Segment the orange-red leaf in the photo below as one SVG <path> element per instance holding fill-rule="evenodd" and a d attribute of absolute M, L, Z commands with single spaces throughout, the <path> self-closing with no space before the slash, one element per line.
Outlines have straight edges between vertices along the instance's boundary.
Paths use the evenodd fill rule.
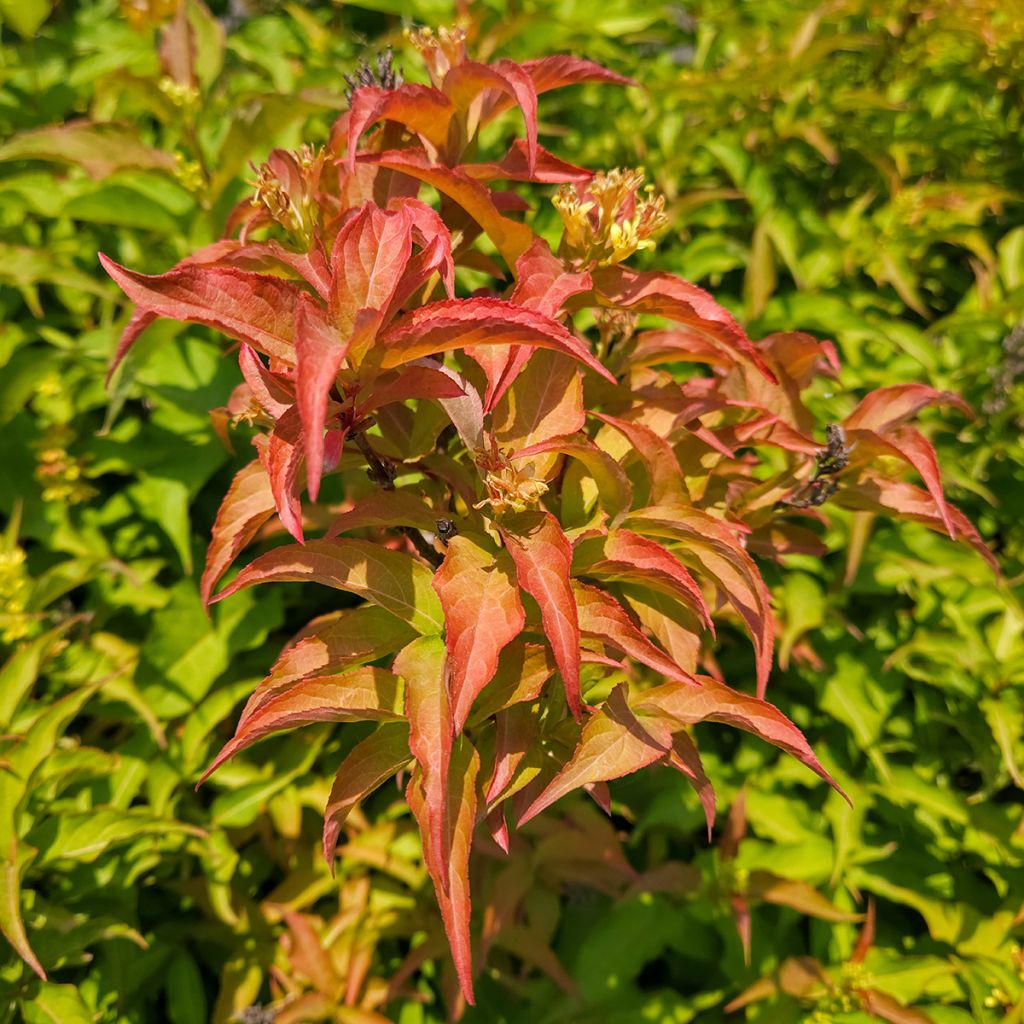
<path fill-rule="evenodd" d="M 517 770 L 530 751 L 536 749 L 539 727 L 538 714 L 526 703 L 514 705 L 499 712 L 495 717 L 495 739 L 494 768 L 489 781 L 485 800 L 490 807 L 497 803 L 515 776 Z"/>
<path fill-rule="evenodd" d="M 940 391 L 924 384 L 912 383 L 876 389 L 868 394 L 844 421 L 844 427 L 849 430 L 856 429 L 872 430 L 881 433 L 891 430 L 905 423 L 930 404 L 945 404 L 954 405 L 969 416 L 973 415 L 971 408 L 963 399 L 951 392 Z"/>
<path fill-rule="evenodd" d="M 581 633 L 586 636 L 612 645 L 628 656 L 662 674 L 667 678 L 698 686 L 697 680 L 677 664 L 641 632 L 614 598 L 600 589 L 573 581 L 573 588 L 578 610 Z"/>
<path fill-rule="evenodd" d="M 406 174 L 433 187 L 456 202 L 487 234 L 510 267 L 514 267 L 518 258 L 531 244 L 535 236 L 530 228 L 505 216 L 499 211 L 489 190 L 460 170 L 433 164 L 424 153 L 414 150 L 398 150 L 375 154 L 361 154 L 359 160 Z"/>
<path fill-rule="evenodd" d="M 559 54 L 537 59 L 524 61 L 521 65 L 533 80 L 538 94 L 575 84 L 590 82 L 625 85 L 633 84 L 632 80 L 591 61 L 568 54 Z"/>
<path fill-rule="evenodd" d="M 758 694 L 763 695 L 771 668 L 774 639 L 774 622 L 770 605 L 770 595 L 757 567 L 738 539 L 736 533 L 722 521 L 689 506 L 665 506 L 640 510 L 628 517 L 629 524 L 644 535 L 662 537 L 682 541 L 676 552 L 682 560 L 714 581 L 733 605 L 747 626 L 753 640 L 755 649 Z"/>
<path fill-rule="evenodd" d="M 267 414 L 276 421 L 282 417 L 295 403 L 294 389 L 291 382 L 285 377 L 269 370 L 255 350 L 249 344 L 243 343 L 239 346 L 238 361 L 245 384 L 252 397 Z"/>
<path fill-rule="evenodd" d="M 474 707 L 471 717 L 474 722 L 481 722 L 503 709 L 522 702 L 530 702 L 537 698 L 556 669 L 551 652 L 547 645 L 527 643 L 520 638 L 507 646 L 500 656 L 496 675 L 485 689 Z"/>
<path fill-rule="evenodd" d="M 448 887 L 446 875 L 449 857 L 447 823 L 447 801 L 449 770 L 453 741 L 453 734 L 446 650 L 444 642 L 438 636 L 425 636 L 417 639 L 404 648 L 395 659 L 393 667 L 406 683 L 406 714 L 410 727 L 409 746 L 418 764 L 429 840 L 425 836 L 425 852 L 432 877 L 441 878 L 446 892 Z"/>
<path fill-rule="evenodd" d="M 200 592 L 203 602 L 208 605 L 214 588 L 240 551 L 253 539 L 260 528 L 275 512 L 274 497 L 267 474 L 259 460 L 253 460 L 236 474 L 219 508 L 212 530 L 212 534 L 206 557 L 206 562 L 200 585 Z"/>
<path fill-rule="evenodd" d="M 254 440 L 260 461 L 269 480 L 277 511 L 283 525 L 294 538 L 301 543 L 304 539 L 301 514 L 299 470 L 302 459 L 301 437 L 302 433 L 298 407 L 292 406 L 278 419 L 269 435 L 257 435 Z"/>
<path fill-rule="evenodd" d="M 867 906 L 863 924 L 854 949 L 850 956 L 850 963 L 863 963 L 874 943 L 876 931 L 876 904 L 873 896 L 868 896 Z"/>
<path fill-rule="evenodd" d="M 358 396 L 355 404 L 360 417 L 390 403 L 422 398 L 458 398 L 465 395 L 465 390 L 459 382 L 435 366 L 411 364 L 389 372 L 375 379 L 372 384 Z"/>
<path fill-rule="evenodd" d="M 606 414 L 593 413 L 600 419 L 624 435 L 629 444 L 644 461 L 650 478 L 650 501 L 655 504 L 671 504 L 685 502 L 688 498 L 681 468 L 672 446 L 667 441 L 645 425 Z"/>
<path fill-rule="evenodd" d="M 494 408 L 492 415 L 492 429 L 499 444 L 504 448 L 515 450 L 531 447 L 556 436 L 575 433 L 583 427 L 585 420 L 581 374 L 574 360 L 563 354 L 548 350 L 535 351 L 518 345 L 513 351 L 525 350 L 530 359 Z M 557 454 L 535 452 L 532 458 L 536 478 L 545 480 L 557 461 Z"/>
<path fill-rule="evenodd" d="M 407 83 L 392 91 L 373 86 L 363 86 L 353 93 L 347 127 L 347 162 L 350 173 L 354 170 L 359 138 L 367 128 L 382 121 L 395 122 L 422 136 L 435 147 L 442 147 L 447 140 L 448 125 L 455 108 L 451 101 L 438 89 L 418 84 Z"/>
<path fill-rule="evenodd" d="M 864 1009 L 878 1018 L 891 1024 L 933 1024 L 931 1017 L 921 1011 L 900 1004 L 890 995 L 874 989 L 859 989 L 858 993 L 862 1000 Z"/>
<path fill-rule="evenodd" d="M 627 704 L 625 683 L 614 689 L 599 710 L 589 717 L 584 726 L 578 746 L 569 761 L 524 812 L 519 821 L 520 826 L 568 793 L 587 784 L 615 779 L 634 772 L 663 758 L 671 746 L 671 730 L 655 717 L 650 724 L 640 721 Z"/>
<path fill-rule="evenodd" d="M 516 267 L 517 279 L 512 298 L 515 303 L 555 318 L 564 310 L 567 300 L 573 296 L 589 290 L 593 286 L 590 272 L 573 272 L 553 253 L 545 240 L 537 237 L 519 259 Z"/>
<path fill-rule="evenodd" d="M 695 610 L 714 635 L 710 611 L 698 584 L 682 562 L 673 554 L 655 541 L 624 529 L 613 529 L 606 536 L 583 540 L 575 546 L 573 562 L 576 573 L 601 579 L 620 580 L 633 583 L 667 595 Z"/>
<path fill-rule="evenodd" d="M 557 320 L 567 299 L 576 294 L 590 289 L 592 283 L 589 273 L 569 273 L 560 259 L 552 254 L 546 242 L 538 237 L 519 258 L 516 265 L 517 280 L 511 299 L 513 303 Z M 484 409 L 492 411 L 531 357 L 532 349 L 524 346 L 487 346 L 467 351 L 469 355 L 481 365 L 487 378 L 487 386 L 484 398 Z"/>
<path fill-rule="evenodd" d="M 339 231 L 331 255 L 331 264 L 333 288 L 329 306 L 332 318 L 344 331 L 352 331 L 360 310 L 378 314 L 370 319 L 378 326 L 396 293 L 412 254 L 413 224 L 410 210 L 402 204 L 395 210 L 385 210 L 373 203 L 366 203 Z"/>
<path fill-rule="evenodd" d="M 946 532 L 943 516 L 933 496 L 926 491 L 904 481 L 891 480 L 866 471 L 855 484 L 844 484 L 831 500 L 836 504 L 851 509 L 886 513 L 921 523 L 934 530 Z M 946 512 L 958 535 L 969 543 L 989 564 L 997 575 L 1000 571 L 998 562 L 973 525 L 961 511 L 947 503 Z"/>
<path fill-rule="evenodd" d="M 386 369 L 427 356 L 477 345 L 523 345 L 562 352 L 573 357 L 598 374 L 614 382 L 614 378 L 594 357 L 584 343 L 555 321 L 538 313 L 499 299 L 479 298 L 444 300 L 415 309 L 401 318 L 381 335 L 381 368 Z"/>
<path fill-rule="evenodd" d="M 316 500 L 323 468 L 324 454 L 324 433 L 330 393 L 349 348 L 349 338 L 327 322 L 321 305 L 308 294 L 303 294 L 297 306 L 295 320 L 296 402 L 302 424 L 305 444 L 308 492 L 311 500 Z"/>
<path fill-rule="evenodd" d="M 700 676 L 700 687 L 670 682 L 644 692 L 634 706 L 635 711 L 650 716 L 657 716 L 683 727 L 706 721 L 721 722 L 754 734 L 794 756 L 817 774 L 846 798 L 844 793 L 821 764 L 798 727 L 772 704 L 732 689 L 710 677 Z"/>
<path fill-rule="evenodd" d="M 206 778 L 225 761 L 258 740 L 274 732 L 318 722 L 373 720 L 385 721 L 401 719 L 402 691 L 398 676 L 378 667 L 361 667 L 340 675 L 318 676 L 301 680 L 262 704 L 241 723 L 231 741 L 223 747 L 200 781 Z"/>
<path fill-rule="evenodd" d="M 325 859 L 332 868 L 337 841 L 349 813 L 353 807 L 404 767 L 412 758 L 409 746 L 409 729 L 405 723 L 385 723 L 360 742 L 346 755 L 338 769 L 324 812 L 323 847 Z"/>
<path fill-rule="evenodd" d="M 667 763 L 679 771 L 690 781 L 700 800 L 705 816 L 708 838 L 710 843 L 716 814 L 716 800 L 714 788 L 704 769 L 701 757 L 695 743 L 687 733 L 681 731 L 674 733 L 672 747 L 667 756 Z"/>
<path fill-rule="evenodd" d="M 389 550 L 371 542 L 347 538 L 317 540 L 304 545 L 287 545 L 266 553 L 245 568 L 231 584 L 213 600 L 219 601 L 247 586 L 276 581 L 315 582 L 359 595 L 391 612 L 423 634 L 441 633 L 444 622 L 440 604 L 431 587 L 432 574 L 424 564 L 404 552 Z"/>
<path fill-rule="evenodd" d="M 474 701 L 483 688 L 491 681 L 497 668 L 500 651 L 521 632 L 526 620 L 515 578 L 515 565 L 505 551 L 492 552 L 469 536 L 456 536 L 450 540 L 444 561 L 434 577 L 433 584 L 444 610 L 451 679 L 452 714 L 455 732 L 461 731 Z"/>
<path fill-rule="evenodd" d="M 158 275 L 146 275 L 128 270 L 100 253 L 100 260 L 108 273 L 132 301 L 150 315 L 206 325 L 251 345 L 259 351 L 290 363 L 295 361 L 293 352 L 295 312 L 302 290 L 296 285 L 281 278 L 229 268 L 206 267 L 185 264 Z M 117 355 L 122 358 L 127 348 L 122 341 Z"/>
<path fill-rule="evenodd" d="M 515 565 L 520 586 L 536 600 L 541 612 L 542 623 L 563 680 L 567 702 L 574 716 L 578 719 L 582 716 L 582 701 L 580 691 L 580 634 L 577 609 L 570 581 L 572 552 L 570 544 L 557 520 L 547 512 L 525 512 L 506 517 L 499 529 Z"/>
<path fill-rule="evenodd" d="M 535 162 L 531 170 L 528 152 L 525 140 L 516 138 L 502 160 L 496 162 L 461 164 L 459 169 L 468 176 L 478 181 L 487 182 L 497 179 L 553 184 L 571 183 L 584 184 L 593 176 L 587 169 L 569 163 L 555 156 L 538 144 Z"/>
<path fill-rule="evenodd" d="M 442 89 L 460 111 L 467 115 L 472 109 L 486 109 L 487 93 L 496 92 L 505 94 L 511 102 L 520 106 L 523 115 L 526 133 L 526 142 L 530 171 L 535 166 L 537 152 L 537 93 L 532 78 L 515 62 L 504 60 L 490 66 L 472 61 L 464 61 L 454 65 L 445 74 Z M 481 123 L 486 123 L 489 118 L 482 118 Z"/>
<path fill-rule="evenodd" d="M 657 315 L 685 325 L 699 334 L 742 355 L 752 362 L 768 380 L 775 381 L 774 374 L 733 316 L 704 290 L 672 274 L 660 272 L 637 272 L 618 265 L 593 271 L 595 293 L 602 304 L 635 312 Z"/>
<path fill-rule="evenodd" d="M 239 719 L 240 726 L 267 701 L 287 689 L 300 679 L 314 675 L 322 676 L 340 673 L 353 666 L 370 662 L 396 651 L 416 637 L 414 629 L 382 608 L 365 604 L 313 620 L 278 657 L 267 676 L 255 689 L 246 704 Z"/>
<path fill-rule="evenodd" d="M 847 432 L 847 439 L 858 462 L 880 455 L 888 455 L 901 459 L 917 471 L 934 501 L 943 525 L 952 539 L 956 539 L 956 530 L 943 490 L 938 462 L 933 446 L 919 431 L 909 426 L 902 426 L 891 430 L 884 434 L 861 428 L 853 429 Z"/>

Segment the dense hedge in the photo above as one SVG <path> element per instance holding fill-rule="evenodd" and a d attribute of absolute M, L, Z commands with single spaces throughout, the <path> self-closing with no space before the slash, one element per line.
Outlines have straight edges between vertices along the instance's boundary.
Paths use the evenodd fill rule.
<path fill-rule="evenodd" d="M 913 524 L 892 525 L 868 511 L 835 514 L 826 542 L 844 555 L 787 555 L 785 584 L 768 563 L 781 639 L 771 691 L 853 799 L 853 808 L 771 748 L 710 726 L 699 735 L 726 816 L 709 846 L 698 800 L 670 770 L 613 784 L 611 819 L 582 799 L 529 826 L 510 859 L 479 858 L 480 913 L 518 915 L 489 953 L 467 1021 L 702 1022 L 884 1019 L 952 1024 L 1024 1020 L 1024 800 L 1024 618 L 1019 597 L 1024 541 L 1018 510 L 1024 497 L 1024 242 L 1023 14 L 999 0 L 643 4 L 492 0 L 471 5 L 476 52 L 523 59 L 565 50 L 600 61 L 639 83 L 625 90 L 587 86 L 541 99 L 541 142 L 587 167 L 643 165 L 669 203 L 658 263 L 714 290 L 755 336 L 799 328 L 836 341 L 842 366 L 837 395 L 918 380 L 964 395 L 978 414 L 929 413 L 924 426 L 938 449 L 948 489 L 1003 562 L 999 579 L 976 553 Z M 224 404 L 237 378 L 212 331 L 163 323 L 151 329 L 109 390 L 103 377 L 128 310 L 95 261 L 97 250 L 155 273 L 216 237 L 270 146 L 323 141 L 345 98 L 344 75 L 391 43 L 403 65 L 402 15 L 441 25 L 467 7 L 442 1 L 189 6 L 199 87 L 177 85 L 156 42 L 175 5 L 149 0 L 50 3 L 0 3 L 0 310 L 0 507 L 9 524 L 0 542 L 0 734 L 1 928 L 16 948 L 35 951 L 45 982 L 11 949 L 0 967 L 0 999 L 9 1021 L 266 1022 L 301 993 L 307 1009 L 275 1020 L 442 1022 L 454 1004 L 450 967 L 413 823 L 397 789 L 381 791 L 357 812 L 334 879 L 317 852 L 327 782 L 354 739 L 327 727 L 267 742 L 233 761 L 197 794 L 193 783 L 232 730 L 238 707 L 290 633 L 330 605 L 310 589 L 247 591 L 205 616 L 196 580 L 218 501 L 245 455 L 225 450 L 207 410 Z M 716 655 L 727 678 L 750 677 L 749 649 L 726 629 Z M 810 398 L 819 423 L 838 422 L 852 406 L 819 383 Z M 38 130 L 83 119 L 105 122 L 102 146 L 88 136 Z M 750 958 L 746 964 L 736 919 L 739 893 L 750 892 Z M 875 916 L 872 948 L 856 947 L 868 906 Z M 547 205 L 533 215 L 541 232 L 558 217 Z"/>

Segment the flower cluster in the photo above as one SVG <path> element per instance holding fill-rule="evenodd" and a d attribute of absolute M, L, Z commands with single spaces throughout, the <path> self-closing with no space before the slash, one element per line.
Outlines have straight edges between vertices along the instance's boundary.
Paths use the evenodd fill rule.
<path fill-rule="evenodd" d="M 571 183 L 562 185 L 553 201 L 563 221 L 564 233 L 561 251 L 576 267 L 602 267 L 622 262 L 640 250 L 654 248 L 654 235 L 667 225 L 664 196 L 654 194 L 653 185 L 643 186 L 645 175 L 643 169 L 627 170 L 614 169 L 608 172 L 597 172 L 584 188 Z"/>
<path fill-rule="evenodd" d="M 27 573 L 25 562 L 26 558 L 24 550 L 17 545 L 0 549 L 0 642 L 11 644 L 34 635 L 38 627 L 37 619 L 26 612 L 28 598 L 31 591 L 31 579 Z"/>

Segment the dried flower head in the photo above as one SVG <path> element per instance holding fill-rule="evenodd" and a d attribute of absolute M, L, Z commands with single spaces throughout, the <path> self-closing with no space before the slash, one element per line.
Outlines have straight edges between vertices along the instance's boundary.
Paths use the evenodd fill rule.
<path fill-rule="evenodd" d="M 373 86 L 387 90 L 397 89 L 403 82 L 401 71 L 394 67 L 391 47 L 378 54 L 373 66 L 365 59 L 360 59 L 355 73 L 343 76 L 346 86 L 345 94 L 350 106 L 355 92 L 362 87 Z"/>
<path fill-rule="evenodd" d="M 997 415 L 1003 412 L 1011 405 L 1015 388 L 1024 377 L 1024 322 L 1017 324 L 1011 332 L 1003 339 L 1000 355 L 988 371 L 992 383 L 990 390 L 982 402 L 982 411 L 989 416 Z"/>
<path fill-rule="evenodd" d="M 667 224 L 664 196 L 654 194 L 653 185 L 643 186 L 645 175 L 642 168 L 627 170 L 614 169 L 608 172 L 597 172 L 584 189 L 572 184 L 563 185 L 552 200 L 563 221 L 564 231 L 561 252 L 580 267 L 606 266 L 621 262 L 639 250 L 653 248 L 655 244 L 653 236 Z"/>
<path fill-rule="evenodd" d="M 815 472 L 811 479 L 791 498 L 783 503 L 792 508 L 812 508 L 821 506 L 838 491 L 839 485 L 836 476 L 848 466 L 852 448 L 848 446 L 845 431 L 840 424 L 827 424 L 826 429 L 826 447 L 817 453 Z"/>

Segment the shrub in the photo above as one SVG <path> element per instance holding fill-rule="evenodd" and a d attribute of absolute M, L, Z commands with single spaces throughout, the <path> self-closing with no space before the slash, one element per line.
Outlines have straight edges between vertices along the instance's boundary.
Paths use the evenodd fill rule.
<path fill-rule="evenodd" d="M 582 81 L 623 82 L 594 63 L 567 57 L 485 64 L 469 59 L 463 32 L 417 33 L 431 84 L 401 84 L 385 57 L 351 81 L 351 103 L 322 149 L 277 150 L 259 170 L 254 196 L 230 217 L 241 236 L 205 247 L 161 275 L 145 276 L 104 258 L 104 266 L 137 307 L 118 348 L 118 362 L 158 317 L 212 326 L 237 342 L 242 377 L 219 421 L 256 445 L 256 457 L 237 474 L 217 515 L 201 588 L 208 602 L 272 581 L 315 581 L 362 599 L 314 620 L 287 647 L 247 702 L 235 734 L 206 773 L 269 733 L 326 720 L 379 722 L 342 760 L 324 812 L 324 849 L 329 861 L 351 808 L 386 780 L 409 769 L 406 797 L 415 816 L 464 998 L 473 1000 L 469 877 L 476 826 L 508 850 L 510 818 L 522 824 L 576 788 L 608 808 L 607 782 L 657 763 L 676 768 L 697 789 L 711 830 L 715 796 L 689 729 L 703 720 L 723 722 L 768 740 L 832 782 L 796 726 L 765 698 L 775 638 L 769 593 L 755 561 L 825 553 L 816 530 L 830 506 L 902 516 L 986 550 L 970 522 L 944 499 L 933 447 L 909 422 L 925 405 L 960 401 L 921 383 L 883 387 L 867 395 L 840 423 L 816 424 L 800 393 L 839 368 L 834 347 L 801 333 L 775 333 L 755 343 L 710 295 L 672 274 L 623 265 L 665 226 L 664 206 L 637 171 L 588 172 L 549 153 L 537 142 L 537 94 Z M 711 646 L 717 627 L 748 632 L 753 645 L 752 694 L 724 683 Z M 495 182 L 554 184 L 562 237 L 549 240 L 512 214 L 528 208 L 520 191 L 499 190 Z M 219 579 L 274 518 L 298 543 L 270 546 L 213 597 Z M 499 147 L 517 110 L 526 136 Z M 925 488 L 900 479 L 908 466 Z"/>
<path fill-rule="evenodd" d="M 1016 61 L 1020 25 L 1004 5 L 889 3 L 689 3 L 685 11 L 622 1 L 513 5 L 475 5 L 474 52 L 526 58 L 567 49 L 636 76 L 641 89 L 587 85 L 543 96 L 538 137 L 591 167 L 645 161 L 671 223 L 629 262 L 701 282 L 757 336 L 806 327 L 836 340 L 842 374 L 816 380 L 801 396 L 819 425 L 842 422 L 864 390 L 918 380 L 964 395 L 981 415 L 952 431 L 931 411 L 920 425 L 937 448 L 948 492 L 978 525 L 1009 578 L 995 579 L 981 557 L 916 524 L 828 503 L 827 552 L 757 559 L 771 593 L 778 638 L 770 695 L 807 734 L 854 808 L 793 760 L 737 730 L 696 727 L 703 763 L 729 816 L 708 846 L 702 808 L 681 772 L 659 765 L 610 783 L 611 819 L 578 792 L 509 835 L 509 854 L 479 835 L 473 865 L 476 1006 L 468 1021 L 626 1024 L 651 1019 L 723 1024 L 726 1005 L 751 985 L 735 1017 L 788 1023 L 805 1015 L 861 1024 L 866 992 L 888 994 L 904 1019 L 970 1024 L 1020 1015 L 1021 726 L 1020 487 L 1018 324 L 1023 317 Z M 398 14 L 433 21 L 438 0 L 372 0 L 373 14 L 350 4 L 224 6 L 187 2 L 196 74 L 182 55 L 175 4 L 91 0 L 64 6 L 31 38 L 47 2 L 4 7 L 3 57 L 6 83 L 0 95 L 0 421 L 0 512 L 12 521 L 0 546 L 0 645 L 12 654 L 0 677 L 3 761 L 16 776 L 3 819 L 6 934 L 20 926 L 50 980 L 42 982 L 10 949 L 0 968 L 0 1017 L 30 1021 L 196 1021 L 329 1019 L 439 1024 L 457 989 L 414 822 L 397 784 L 385 785 L 348 814 L 334 880 L 317 853 L 331 774 L 376 723 L 321 724 L 253 746 L 192 791 L 276 649 L 310 617 L 337 609 L 338 592 L 322 587 L 247 589 L 204 614 L 195 577 L 220 498 L 246 457 L 217 443 L 205 410 L 224 401 L 238 374 L 208 327 L 156 323 L 108 393 L 102 379 L 121 324 L 115 291 L 96 265 L 97 248 L 136 268 L 157 271 L 218 236 L 231 207 L 246 194 L 246 163 L 276 146 L 325 141 L 357 54 L 401 43 Z M 714 658 L 727 680 L 750 675 L 747 651 L 718 611 Z M 527 221 L 555 246 L 559 212 L 538 198 L 557 187 L 511 185 L 534 205 Z M 878 270 L 884 253 L 918 296 L 916 311 Z M 875 944 L 856 940 L 865 894 L 877 905 Z M 67 722 L 56 719 L 86 687 L 90 696 Z M 280 525 L 273 515 L 257 538 L 264 551 Z M 811 123 L 825 136 L 821 148 L 795 132 Z M 483 282 L 461 268 L 459 295 Z"/>

